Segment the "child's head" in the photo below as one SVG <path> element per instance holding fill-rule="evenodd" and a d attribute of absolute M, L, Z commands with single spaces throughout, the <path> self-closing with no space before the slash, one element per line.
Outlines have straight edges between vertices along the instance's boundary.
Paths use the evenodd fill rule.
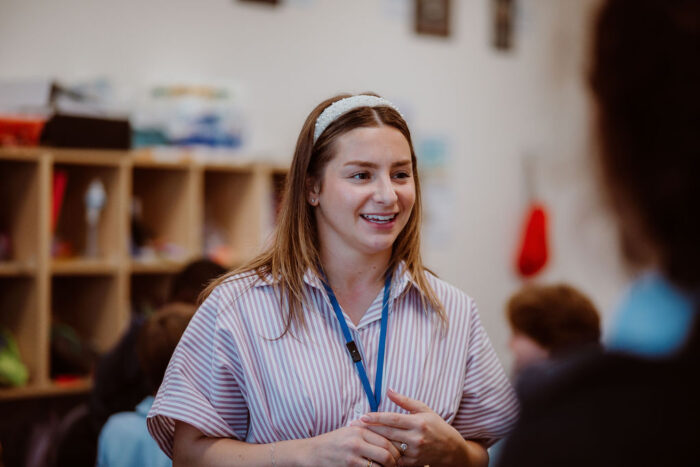
<path fill-rule="evenodd" d="M 199 295 L 212 280 L 226 272 L 224 268 L 218 264 L 208 259 L 200 259 L 190 263 L 180 272 L 173 278 L 168 299 L 168 302 L 181 302 L 191 304 L 197 304 Z"/>
<path fill-rule="evenodd" d="M 167 304 L 149 317 L 139 332 L 137 343 L 137 354 L 139 362 L 151 388 L 155 394 L 160 385 L 171 357 L 179 341 L 196 309 L 194 305 L 180 302 Z"/>
<path fill-rule="evenodd" d="M 546 359 L 554 355 L 565 353 L 588 344 L 598 343 L 600 338 L 600 321 L 598 312 L 592 302 L 578 290 L 565 284 L 555 285 L 527 285 L 511 297 L 507 305 L 507 314 L 511 329 L 510 348 L 514 357 L 515 370 L 518 371 L 532 363 Z"/>

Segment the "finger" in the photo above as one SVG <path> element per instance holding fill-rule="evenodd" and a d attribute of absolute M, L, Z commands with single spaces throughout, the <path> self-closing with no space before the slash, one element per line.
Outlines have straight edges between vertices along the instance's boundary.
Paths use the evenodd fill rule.
<path fill-rule="evenodd" d="M 397 441 L 399 445 L 403 442 L 406 442 L 408 445 L 408 440 L 411 435 L 410 432 L 411 431 L 399 429 L 393 427 L 382 425 L 367 425 L 366 429 L 389 440 Z"/>
<path fill-rule="evenodd" d="M 366 424 L 379 424 L 404 429 L 413 429 L 416 423 L 412 415 L 395 413 L 393 412 L 371 412 L 364 415 L 359 419 Z"/>
<path fill-rule="evenodd" d="M 399 458 L 401 454 L 397 446 L 392 443 L 389 439 L 374 432 L 369 430 L 363 430 L 363 438 L 369 443 L 373 445 L 383 449 L 390 453 L 390 454 L 395 460 Z"/>
<path fill-rule="evenodd" d="M 400 394 L 389 388 L 387 391 L 387 395 L 395 404 L 411 413 L 432 412 L 432 409 L 422 402 L 408 397 L 404 395 Z"/>
<path fill-rule="evenodd" d="M 398 460 L 397 465 L 402 467 L 405 466 L 411 466 L 422 465 L 417 457 L 405 456 L 403 456 Z"/>
<path fill-rule="evenodd" d="M 368 460 L 385 467 L 392 467 L 396 466 L 397 458 L 392 455 L 389 451 L 368 442 L 363 445 L 361 456 Z"/>

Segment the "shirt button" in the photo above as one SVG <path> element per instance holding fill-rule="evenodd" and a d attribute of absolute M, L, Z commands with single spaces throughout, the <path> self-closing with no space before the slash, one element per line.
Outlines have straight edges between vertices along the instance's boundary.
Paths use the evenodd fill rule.
<path fill-rule="evenodd" d="M 357 420 L 358 419 L 363 415 L 364 415 L 364 411 L 362 403 L 356 403 L 352 408 L 352 414 L 349 421 Z"/>

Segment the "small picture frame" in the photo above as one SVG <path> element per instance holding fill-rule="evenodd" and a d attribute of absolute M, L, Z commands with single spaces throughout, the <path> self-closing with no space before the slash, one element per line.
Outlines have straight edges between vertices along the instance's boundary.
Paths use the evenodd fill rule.
<path fill-rule="evenodd" d="M 239 0 L 240 2 L 249 3 L 257 3 L 271 5 L 275 6 L 279 4 L 279 0 Z"/>
<path fill-rule="evenodd" d="M 449 37 L 450 33 L 450 7 L 451 0 L 415 0 L 415 29 L 416 33 L 444 37 Z"/>
<path fill-rule="evenodd" d="M 495 48 L 502 51 L 506 51 L 511 49 L 513 45 L 513 26 L 515 9 L 513 0 L 492 0 L 492 7 L 494 16 L 493 33 L 493 44 Z"/>

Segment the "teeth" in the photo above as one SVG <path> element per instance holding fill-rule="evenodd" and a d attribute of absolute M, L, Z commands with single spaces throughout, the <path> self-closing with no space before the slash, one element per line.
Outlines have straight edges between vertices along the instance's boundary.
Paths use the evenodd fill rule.
<path fill-rule="evenodd" d="M 387 222 L 395 218 L 397 214 L 393 214 L 389 215 L 361 215 L 366 219 L 371 221 L 380 222 Z"/>

